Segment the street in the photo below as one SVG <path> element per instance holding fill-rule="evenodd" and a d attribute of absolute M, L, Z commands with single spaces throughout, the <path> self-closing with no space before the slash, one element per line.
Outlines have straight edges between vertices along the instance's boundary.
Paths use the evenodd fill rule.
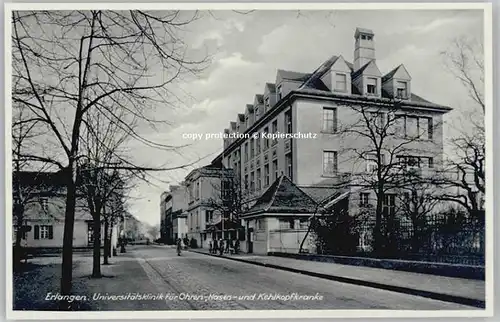
<path fill-rule="evenodd" d="M 420 297 L 337 282 L 229 260 L 186 251 L 179 258 L 173 248 L 157 246 L 135 246 L 130 253 L 138 262 L 155 288 L 148 291 L 155 293 L 183 294 L 192 298 L 162 301 L 155 304 L 156 309 L 198 310 L 243 309 L 259 310 L 282 309 L 399 309 L 404 310 L 471 309 L 471 307 L 428 299 Z M 283 298 L 274 299 L 268 295 L 288 295 L 293 293 L 300 295 L 310 295 L 312 299 L 290 300 Z M 194 297 L 202 295 L 208 296 L 212 294 L 232 296 L 232 300 L 205 300 Z M 254 293 L 258 297 L 254 299 L 249 298 Z M 317 294 L 323 299 L 312 298 Z"/>

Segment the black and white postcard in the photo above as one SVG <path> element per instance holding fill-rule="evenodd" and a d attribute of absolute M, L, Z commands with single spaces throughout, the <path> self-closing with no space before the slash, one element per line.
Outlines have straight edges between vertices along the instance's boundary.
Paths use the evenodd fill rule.
<path fill-rule="evenodd" d="M 47 4 L 11 3 L 6 5 L 6 197 L 7 301 L 8 317 L 18 319 L 236 318 L 405 317 L 490 317 L 493 311 L 492 142 L 492 4 L 336 4 L 232 3 L 136 4 Z"/>

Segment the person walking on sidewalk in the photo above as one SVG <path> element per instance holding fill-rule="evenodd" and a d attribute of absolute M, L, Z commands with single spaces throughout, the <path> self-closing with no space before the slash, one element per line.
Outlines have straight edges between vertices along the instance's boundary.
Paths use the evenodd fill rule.
<path fill-rule="evenodd" d="M 212 241 L 209 241 L 209 253 L 212 253 L 213 252 L 213 248 Z"/>
<path fill-rule="evenodd" d="M 177 247 L 176 245 L 177 251 L 177 255 L 180 256 L 181 254 L 182 244 L 182 240 L 179 238 L 177 241 Z"/>
<path fill-rule="evenodd" d="M 222 256 L 224 252 L 224 240 L 222 239 L 220 239 L 219 244 L 219 252 L 220 256 Z"/>
<path fill-rule="evenodd" d="M 213 239 L 215 240 L 212 242 L 214 242 L 212 252 L 214 254 L 216 254 L 218 250 L 218 243 L 217 239 Z"/>

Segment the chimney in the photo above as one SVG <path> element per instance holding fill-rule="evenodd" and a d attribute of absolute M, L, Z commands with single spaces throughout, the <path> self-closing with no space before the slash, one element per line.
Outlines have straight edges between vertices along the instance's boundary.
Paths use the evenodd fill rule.
<path fill-rule="evenodd" d="M 354 61 L 354 72 L 355 72 L 372 60 L 376 60 L 375 59 L 374 34 L 372 30 L 361 28 L 356 28 L 355 34 L 354 36 L 355 40 Z"/>

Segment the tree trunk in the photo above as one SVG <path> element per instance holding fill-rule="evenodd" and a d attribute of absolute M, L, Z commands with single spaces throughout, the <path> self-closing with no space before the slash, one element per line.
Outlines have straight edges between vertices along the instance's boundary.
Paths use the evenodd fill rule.
<path fill-rule="evenodd" d="M 66 204 L 65 215 L 65 219 L 63 241 L 62 262 L 61 285 L 61 295 L 71 295 L 72 283 L 72 275 L 73 263 L 72 259 L 73 251 L 73 241 L 74 221 L 76 201 L 76 168 L 71 160 L 70 161 L 67 170 Z M 61 310 L 69 310 L 71 305 L 68 301 L 61 301 Z"/>
<path fill-rule="evenodd" d="M 14 207 L 15 207 L 16 225 L 17 228 L 16 237 L 14 248 L 14 265 L 17 267 L 20 263 L 22 259 L 21 250 L 21 242 L 23 233 L 22 228 L 23 230 L 23 215 L 24 211 L 21 204 L 15 204 Z"/>
<path fill-rule="evenodd" d="M 374 248 L 373 250 L 376 255 L 381 255 L 382 251 L 382 234 L 381 230 L 383 205 L 383 197 L 384 199 L 383 186 L 379 184 L 377 191 L 377 195 L 376 214 L 374 232 Z"/>
<path fill-rule="evenodd" d="M 110 252 L 109 245 L 110 247 L 109 232 L 109 221 L 106 217 L 105 219 L 104 232 L 104 247 L 103 254 L 104 260 L 103 264 L 108 265 L 109 265 L 109 260 L 108 262 Z"/>
<path fill-rule="evenodd" d="M 93 263 L 92 278 L 98 278 L 102 277 L 101 272 L 100 262 L 101 240 L 100 236 L 101 234 L 101 230 L 100 213 L 96 212 L 93 217 L 93 234 L 94 239 L 93 244 Z"/>

